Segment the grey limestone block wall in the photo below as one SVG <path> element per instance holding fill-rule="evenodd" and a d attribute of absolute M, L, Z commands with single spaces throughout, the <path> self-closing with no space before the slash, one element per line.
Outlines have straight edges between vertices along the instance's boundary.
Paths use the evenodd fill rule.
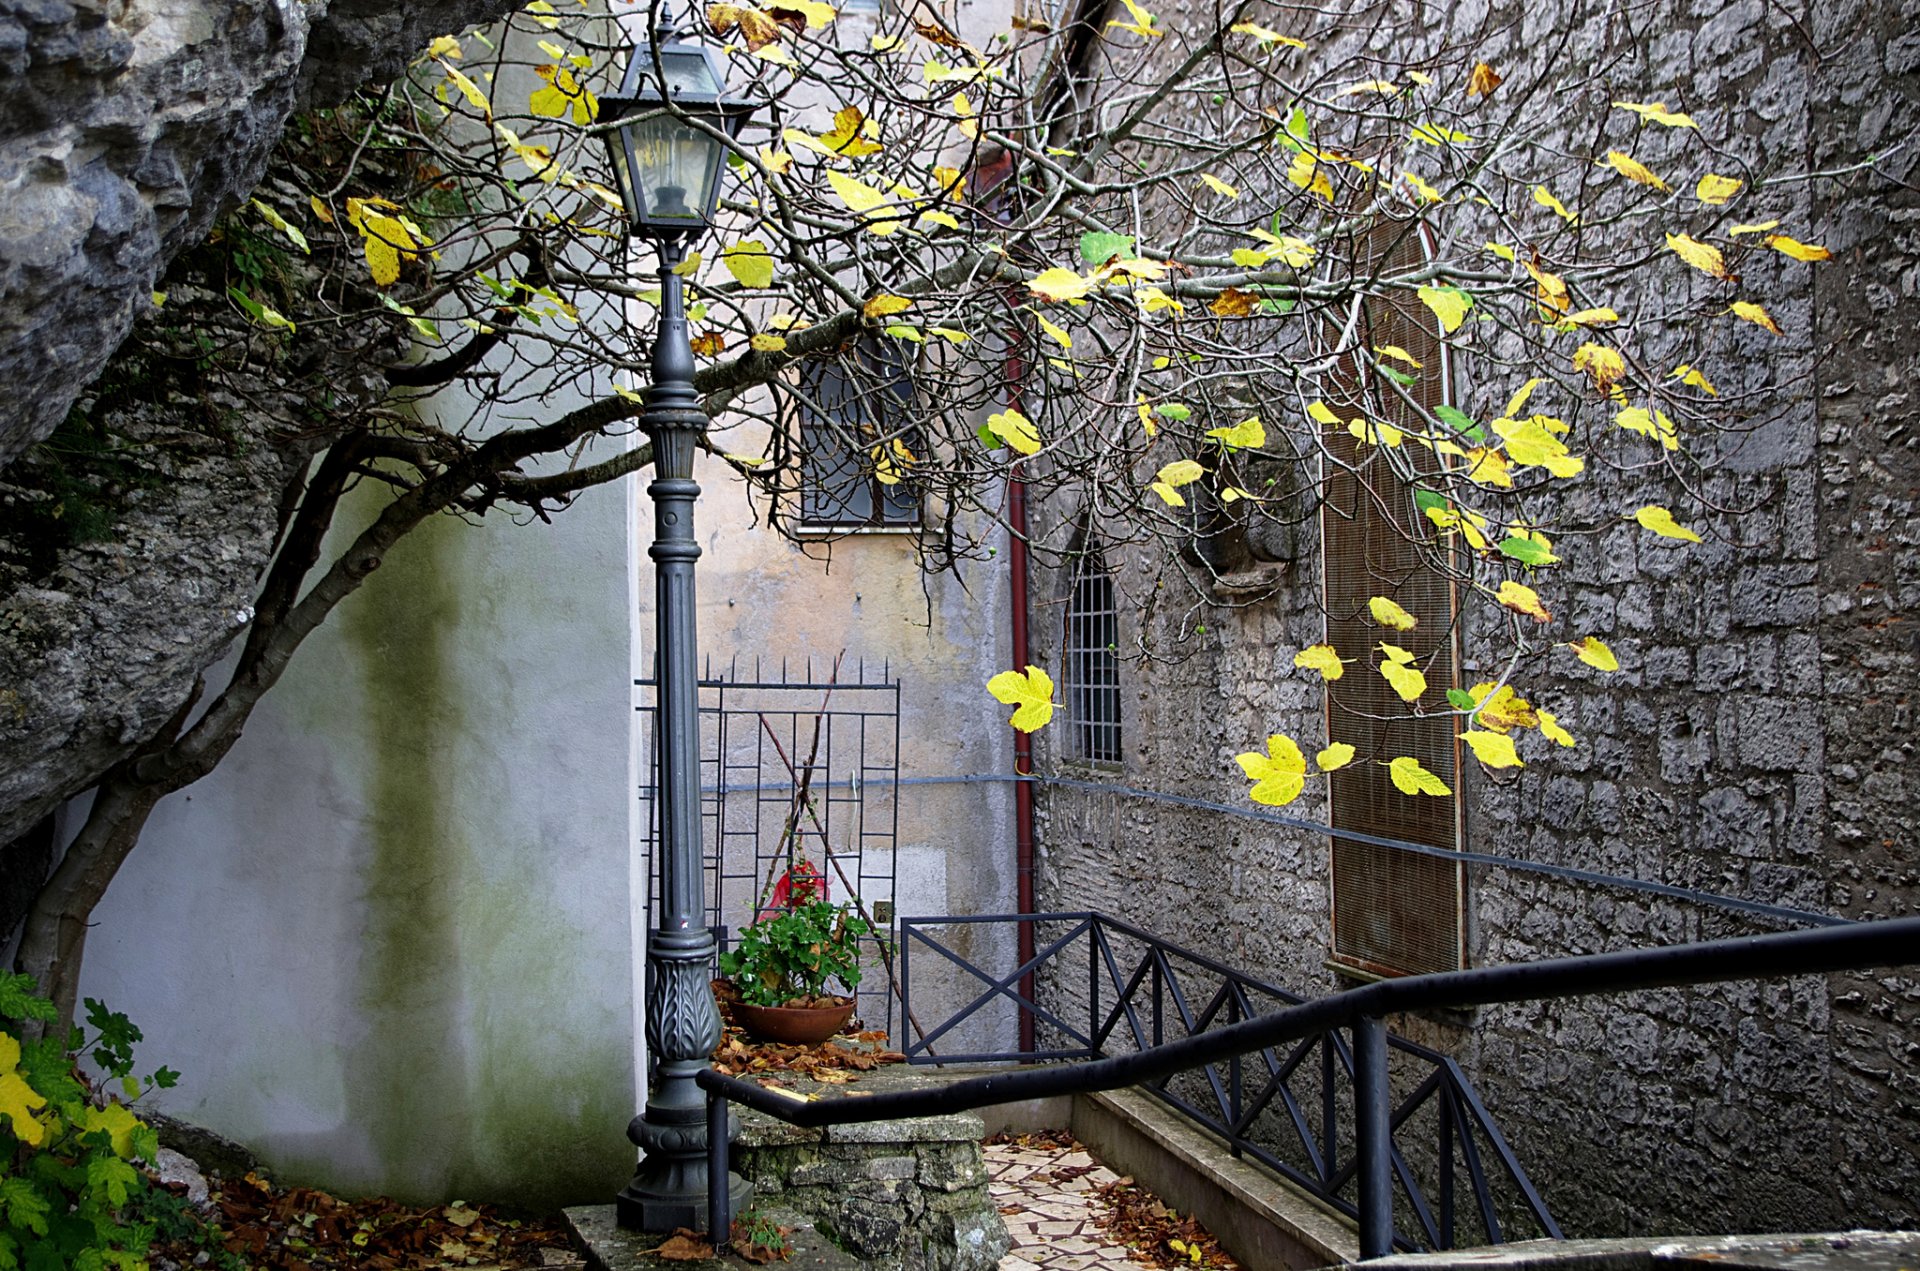
<path fill-rule="evenodd" d="M 985 1127 L 974 1113 L 806 1129 L 789 1126 L 763 1114 L 746 1111 L 734 1153 L 734 1168 L 754 1185 L 756 1206 L 794 1211 L 812 1221 L 823 1235 L 867 1264 L 905 1271 L 991 1271 L 1008 1247 L 1008 1235 L 991 1195 L 980 1145 Z"/>
<path fill-rule="evenodd" d="M 1798 341 L 1740 332 L 1719 355 L 1723 394 L 1744 399 L 1742 432 L 1711 444 L 1718 468 L 1695 487 L 1706 503 L 1730 509 L 1706 544 L 1684 552 L 1623 528 L 1579 547 L 1548 581 L 1569 634 L 1600 633 L 1620 656 L 1621 672 L 1602 678 L 1563 654 L 1526 673 L 1527 696 L 1554 709 L 1581 742 L 1512 773 L 1463 773 L 1464 847 L 1533 862 L 1567 865 L 1853 917 L 1908 915 L 1920 905 L 1920 832 L 1909 771 L 1920 651 L 1912 614 L 1920 600 L 1920 432 L 1913 386 L 1919 365 L 1920 207 L 1910 146 L 1876 160 L 1870 174 L 1778 191 L 1769 206 L 1835 252 L 1821 269 L 1756 262 L 1747 280 Z M 1394 1029 L 1458 1058 L 1567 1230 L 1591 1236 L 1920 1224 L 1920 981 L 1911 970 L 1489 1008 L 1469 1017 L 1394 1020 Z M 1920 122 L 1920 4 L 1859 0 L 1774 10 L 1745 1 L 1643 6 L 1591 35 L 1617 96 L 1723 112 L 1748 149 L 1780 171 L 1838 171 L 1890 150 Z M 1104 909 L 1303 994 L 1331 991 L 1328 850 L 1324 835 L 1115 794 L 1042 786 L 1037 801 L 1041 908 Z M 1315 553 L 1311 543 L 1272 596 L 1191 616 L 1123 617 L 1122 647 L 1155 646 L 1123 670 L 1126 761 L 1100 780 L 1249 806 L 1232 756 L 1279 730 L 1304 740 L 1324 736 L 1320 687 L 1290 667 L 1292 652 L 1321 638 Z M 1481 866 L 1467 874 L 1469 960 L 1486 964 L 1746 934 L 1786 925 L 1692 902 Z M 1643 476 L 1599 475 L 1588 486 L 1608 507 L 1675 500 L 1679 488 Z M 1511 66 L 1548 17 L 1536 9 L 1479 51 L 1497 66 Z M 1063 579 L 1036 579 L 1036 629 L 1056 631 Z M 1287 812 L 1320 823 L 1327 813 L 1313 784 Z M 1042 734 L 1041 768 L 1074 772 Z M 1064 976 L 1047 986 L 1065 1000 L 1084 990 Z"/>

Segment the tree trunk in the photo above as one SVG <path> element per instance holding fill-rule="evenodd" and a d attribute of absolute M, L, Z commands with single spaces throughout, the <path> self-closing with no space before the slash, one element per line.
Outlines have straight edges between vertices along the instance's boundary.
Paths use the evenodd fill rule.
<path fill-rule="evenodd" d="M 16 963 L 19 970 L 35 978 L 41 993 L 52 999 L 60 1015 L 51 1025 L 27 1024 L 34 1036 L 67 1029 L 74 1019 L 83 950 L 92 912 L 140 836 L 153 808 L 170 788 L 136 781 L 124 763 L 108 773 L 98 788 L 88 820 L 36 900 L 28 919 Z"/>

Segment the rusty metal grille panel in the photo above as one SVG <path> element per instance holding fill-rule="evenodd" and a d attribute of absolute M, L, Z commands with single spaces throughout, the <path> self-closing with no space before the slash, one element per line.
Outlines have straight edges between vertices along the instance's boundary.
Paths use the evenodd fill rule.
<path fill-rule="evenodd" d="M 1427 679 L 1430 703 L 1458 684 L 1454 584 L 1439 567 L 1433 527 L 1417 509 L 1406 473 L 1434 472 L 1437 458 L 1417 444 L 1387 448 L 1362 445 L 1342 428 L 1329 427 L 1322 525 L 1324 595 L 1328 642 L 1354 666 L 1328 693 L 1328 736 L 1353 745 L 1363 760 L 1410 755 L 1458 792 L 1456 717 L 1405 718 L 1408 709 L 1374 668 L 1383 636 L 1413 654 Z M 1336 836 L 1332 840 L 1334 958 L 1378 974 L 1408 974 L 1455 969 L 1464 965 L 1463 873 L 1458 863 Z M 1459 845 L 1458 797 L 1406 796 L 1393 787 L 1384 763 L 1357 762 L 1331 776 L 1331 825 L 1337 829 L 1452 849 Z M 1358 316 L 1361 347 L 1398 346 L 1423 364 L 1407 391 L 1425 410 L 1450 401 L 1446 356 L 1431 316 L 1410 293 L 1367 299 Z M 1359 413 L 1390 424 L 1410 424 L 1412 412 L 1396 392 L 1357 364 L 1329 385 L 1328 401 L 1344 419 Z M 1392 273 L 1417 263 L 1426 255 L 1417 229 L 1389 222 L 1375 227 L 1369 239 L 1370 254 Z M 1393 634 L 1368 621 L 1369 598 L 1389 596 L 1419 620 L 1415 630 Z"/>
<path fill-rule="evenodd" d="M 1067 748 L 1071 759 L 1095 764 L 1118 764 L 1122 759 L 1117 611 L 1114 582 L 1097 543 L 1090 543 L 1075 563 L 1066 611 L 1063 674 L 1068 720 Z"/>

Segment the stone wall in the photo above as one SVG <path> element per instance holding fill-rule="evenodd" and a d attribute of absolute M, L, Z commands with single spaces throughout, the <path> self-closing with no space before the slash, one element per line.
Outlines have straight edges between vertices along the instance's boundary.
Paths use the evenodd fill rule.
<path fill-rule="evenodd" d="M 1747 396 L 1749 432 L 1719 444 L 1720 472 L 1699 488 L 1708 502 L 1731 509 L 1707 544 L 1686 550 L 1626 529 L 1567 550 L 1567 567 L 1545 578 L 1567 635 L 1601 633 L 1620 656 L 1621 672 L 1602 678 L 1563 654 L 1526 676 L 1527 697 L 1553 708 L 1582 743 L 1505 774 L 1463 774 L 1467 848 L 1853 916 L 1908 914 L 1920 900 L 1920 850 L 1906 773 L 1919 642 L 1906 627 L 1920 577 L 1920 459 L 1914 425 L 1916 242 L 1912 155 L 1900 151 L 1865 176 L 1768 191 L 1767 211 L 1833 248 L 1837 260 L 1812 272 L 1767 260 L 1747 276 L 1793 338 L 1739 337 L 1718 355 L 1734 377 L 1722 393 Z M 1911 1225 L 1920 1220 L 1920 991 L 1912 977 L 1873 974 L 1489 1009 L 1467 1018 L 1395 1020 L 1395 1029 L 1458 1056 L 1567 1230 L 1583 1234 Z M 1604 69 L 1619 98 L 1671 101 L 1742 135 L 1738 146 L 1796 170 L 1845 169 L 1909 134 L 1915 124 L 1916 6 L 1888 1 L 1773 11 L 1751 2 L 1656 6 L 1621 15 L 1527 9 L 1524 23 L 1501 27 L 1485 4 L 1455 7 L 1443 21 L 1493 32 L 1475 52 L 1505 71 L 1565 17 L 1588 64 Z M 1324 836 L 1123 795 L 1043 787 L 1039 797 L 1041 909 L 1103 908 L 1303 993 L 1331 991 L 1328 850 Z M 1099 781 L 1241 803 L 1247 789 L 1231 758 L 1277 730 L 1305 740 L 1323 736 L 1320 684 L 1290 666 L 1293 652 L 1322 638 L 1312 544 L 1272 598 L 1133 624 L 1121 644 L 1155 651 L 1125 669 L 1126 762 Z M 1713 906 L 1483 867 L 1468 877 L 1469 959 L 1480 965 L 1778 928 Z M 1618 476 L 1603 481 L 1606 506 L 1680 498 L 1678 486 Z M 1039 644 L 1058 638 L 1060 578 L 1035 580 Z M 1314 783 L 1288 813 L 1323 823 L 1324 797 Z M 1063 771 L 1043 733 L 1041 766 Z"/>
<path fill-rule="evenodd" d="M 991 1271 L 1009 1245 L 1006 1230 L 990 1193 L 980 1145 L 985 1126 L 975 1112 L 802 1130 L 751 1110 L 741 1113 L 742 1133 L 735 1148 L 734 1169 L 753 1184 L 757 1208 L 790 1210 L 812 1221 L 820 1232 L 868 1265 L 906 1271 Z"/>

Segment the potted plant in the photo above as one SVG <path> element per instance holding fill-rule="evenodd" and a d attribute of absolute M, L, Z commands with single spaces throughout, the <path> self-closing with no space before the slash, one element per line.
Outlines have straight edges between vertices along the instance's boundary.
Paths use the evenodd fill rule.
<path fill-rule="evenodd" d="M 732 1009 L 742 1026 L 762 1040 L 811 1045 L 825 1041 L 843 1028 L 854 1011 L 854 998 L 827 993 L 829 982 L 836 983 L 850 995 L 860 983 L 860 940 L 874 933 L 855 905 L 808 898 L 785 912 L 766 913 L 740 933 L 738 945 L 720 956 L 719 967 L 739 994 Z"/>

